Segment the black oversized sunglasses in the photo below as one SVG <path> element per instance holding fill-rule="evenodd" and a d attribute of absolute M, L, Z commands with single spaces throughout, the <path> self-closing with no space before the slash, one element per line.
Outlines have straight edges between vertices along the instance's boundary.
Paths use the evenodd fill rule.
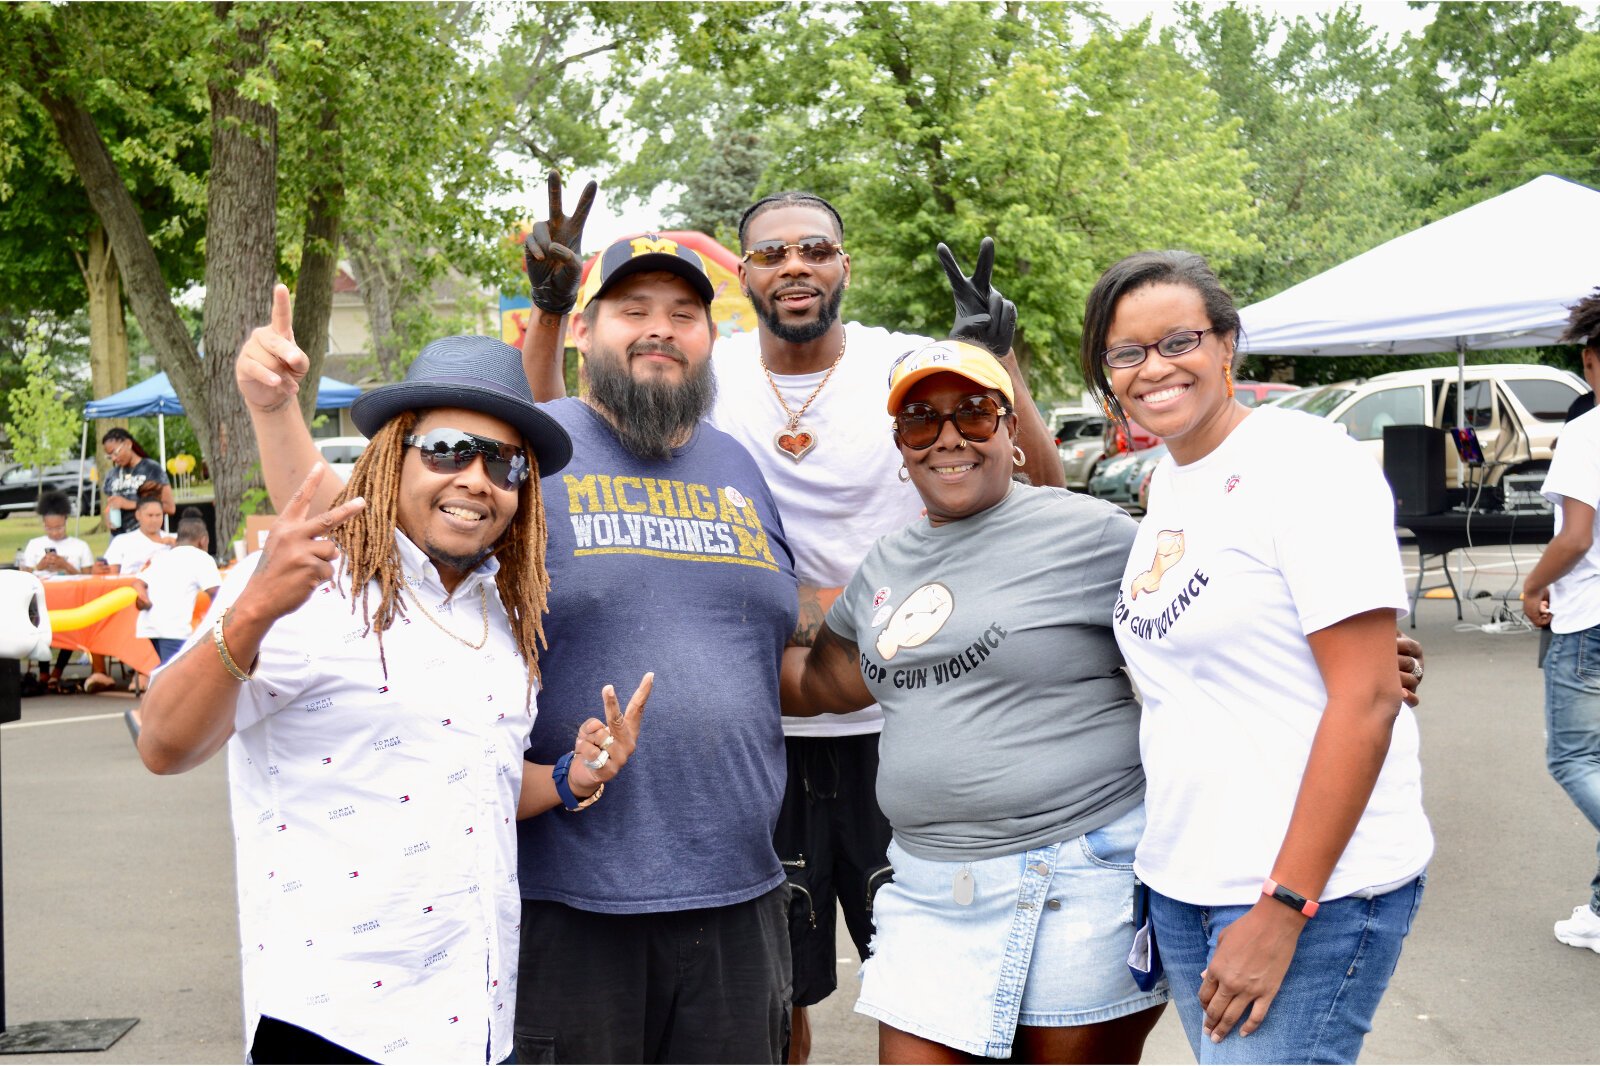
<path fill-rule="evenodd" d="M 930 448 L 937 440 L 946 421 L 953 423 L 960 437 L 972 442 L 986 442 L 997 432 L 1000 420 L 1011 411 L 988 396 L 974 395 L 963 398 L 949 414 L 943 414 L 930 404 L 919 402 L 906 405 L 896 415 L 894 421 L 896 435 L 902 445 L 915 450 Z"/>
<path fill-rule="evenodd" d="M 408 435 L 403 440 L 404 445 L 418 448 L 423 463 L 431 472 L 447 474 L 458 472 L 470 466 L 475 458 L 483 458 L 488 478 L 499 487 L 513 491 L 529 478 L 531 470 L 528 458 L 523 448 L 452 428 L 439 428 L 422 435 Z"/>
<path fill-rule="evenodd" d="M 779 267 L 787 261 L 790 249 L 796 249 L 802 262 L 814 265 L 827 265 L 844 252 L 843 247 L 831 239 L 814 235 L 793 243 L 786 243 L 776 240 L 758 242 L 746 251 L 742 257 L 745 262 L 757 268 L 768 269 Z"/>

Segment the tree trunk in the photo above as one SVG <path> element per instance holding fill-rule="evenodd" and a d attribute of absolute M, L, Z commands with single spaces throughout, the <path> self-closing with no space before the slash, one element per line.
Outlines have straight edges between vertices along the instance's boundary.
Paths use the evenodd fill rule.
<path fill-rule="evenodd" d="M 257 447 L 246 410 L 234 382 L 233 361 L 252 328 L 269 320 L 276 263 L 276 208 L 277 114 L 272 107 L 248 99 L 238 90 L 249 71 L 265 62 L 268 26 L 259 22 L 241 20 L 234 35 L 221 34 L 223 47 L 231 46 L 225 73 L 208 87 L 212 127 L 205 270 L 204 348 L 210 357 L 199 362 L 199 388 L 192 390 L 204 397 L 206 418 L 198 423 L 185 396 L 193 427 L 201 436 L 216 494 L 216 527 L 220 538 L 231 539 L 241 520 L 241 498 L 246 487 L 260 484 Z M 214 4 L 217 19 L 225 24 L 235 17 L 231 4 Z"/>
<path fill-rule="evenodd" d="M 104 227 L 97 226 L 89 233 L 87 262 L 78 256 L 78 264 L 88 292 L 88 311 L 90 330 L 91 387 L 93 399 L 103 399 L 127 387 L 128 365 L 128 341 L 121 297 L 120 275 Z M 93 434 L 94 442 L 98 442 L 106 431 L 114 427 L 126 427 L 128 419 L 96 419 Z M 98 466 L 103 466 L 100 449 L 92 450 Z"/>
<path fill-rule="evenodd" d="M 320 124 L 322 161 L 329 178 L 312 189 L 308 198 L 306 223 L 296 287 L 293 315 L 293 329 L 298 344 L 308 356 L 309 367 L 305 381 L 319 383 L 328 347 L 333 289 L 338 267 L 339 232 L 344 202 L 344 185 L 335 175 L 339 173 L 337 153 L 338 117 L 331 107 L 325 110 Z M 302 414 L 309 424 L 315 413 L 316 386 L 302 390 L 299 399 Z"/>
<path fill-rule="evenodd" d="M 361 297 L 367 313 L 376 374 L 381 382 L 395 382 L 400 380 L 406 368 L 402 364 L 400 341 L 395 325 L 397 290 L 380 250 L 381 238 L 374 238 L 369 234 L 352 231 L 346 234 L 346 246 L 350 253 Z"/>

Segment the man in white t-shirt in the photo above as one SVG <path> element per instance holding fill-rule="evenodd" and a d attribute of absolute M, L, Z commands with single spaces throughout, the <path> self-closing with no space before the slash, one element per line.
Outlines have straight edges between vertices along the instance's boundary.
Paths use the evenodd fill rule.
<path fill-rule="evenodd" d="M 1555 534 L 1524 584 L 1523 609 L 1535 626 L 1549 627 L 1553 634 L 1544 660 L 1547 731 L 1547 763 L 1549 771 L 1595 828 L 1600 831 L 1600 687 L 1591 665 L 1600 659 L 1600 475 L 1600 411 L 1591 410 L 1564 426 L 1541 491 L 1555 509 Z M 1600 952 L 1600 875 L 1598 871 L 1590 884 L 1590 900 L 1574 908 L 1571 918 L 1554 923 L 1554 935 L 1563 943 Z M 1600 354 L 1600 332 L 1585 338 L 1585 363 Z M 1600 304 L 1593 296 L 1587 303 Z"/>
<path fill-rule="evenodd" d="M 159 496 L 140 497 L 135 513 L 137 528 L 112 538 L 105 555 L 106 561 L 114 573 L 129 575 L 139 573 L 154 556 L 170 550 L 172 542 L 161 530 L 164 518 L 163 504 Z"/>
<path fill-rule="evenodd" d="M 838 309 L 852 278 L 841 217 L 828 201 L 809 193 L 789 192 L 764 198 L 747 209 L 740 225 L 740 284 L 757 311 L 758 330 L 721 339 L 712 356 L 719 391 L 710 421 L 743 443 L 762 470 L 783 515 L 801 583 L 801 621 L 795 641 L 809 643 L 833 600 L 878 538 L 919 519 L 923 507 L 915 490 L 900 476 L 901 460 L 884 413 L 890 371 L 897 359 L 930 339 L 841 320 Z M 872 937 L 870 899 L 891 874 L 885 852 L 891 835 L 875 795 L 882 712 L 875 706 L 849 714 L 784 718 L 789 778 L 774 842 L 792 883 L 804 889 L 811 915 L 791 924 L 794 994 L 790 1062 L 806 1062 L 811 1040 L 805 1008 L 822 1000 L 836 988 L 835 900 L 842 909 L 853 941 L 864 959 Z M 953 334 L 990 348 L 1011 373 L 1029 478 L 1037 484 L 1064 484 L 1058 456 L 1011 351 L 1016 309 L 989 285 L 994 246 L 986 240 L 973 276 L 965 277 L 946 248 L 939 251 L 958 303 Z"/>
<path fill-rule="evenodd" d="M 209 551 L 209 536 L 202 518 L 196 511 L 180 519 L 176 534 L 176 546 L 154 557 L 141 575 L 140 613 L 136 625 L 136 636 L 151 640 L 163 665 L 175 655 L 192 632 L 191 620 L 198 595 L 202 592 L 213 599 L 221 582 L 219 570 Z"/>

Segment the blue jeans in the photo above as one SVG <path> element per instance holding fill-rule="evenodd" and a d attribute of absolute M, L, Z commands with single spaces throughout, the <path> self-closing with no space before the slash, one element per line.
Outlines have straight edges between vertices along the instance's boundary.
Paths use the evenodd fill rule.
<path fill-rule="evenodd" d="M 1355 1063 L 1424 894 L 1425 874 L 1394 891 L 1370 898 L 1349 897 L 1325 902 L 1303 929 L 1292 961 L 1263 1025 L 1248 1037 L 1240 1037 L 1237 1027 L 1219 1044 L 1201 1035 L 1204 1013 L 1198 997 L 1201 978 L 1223 930 L 1251 909 L 1247 906 L 1201 907 L 1179 902 L 1152 891 L 1150 901 L 1159 953 L 1165 966 L 1175 1005 L 1198 1063 Z"/>
<path fill-rule="evenodd" d="M 1546 703 L 1547 763 L 1549 771 L 1592 825 L 1600 831 L 1600 626 L 1573 633 L 1554 634 L 1544 662 Z M 1590 908 L 1600 915 L 1600 869 L 1591 882 Z"/>
<path fill-rule="evenodd" d="M 160 663 L 164 664 L 177 655 L 186 641 L 182 638 L 149 638 L 157 653 Z"/>

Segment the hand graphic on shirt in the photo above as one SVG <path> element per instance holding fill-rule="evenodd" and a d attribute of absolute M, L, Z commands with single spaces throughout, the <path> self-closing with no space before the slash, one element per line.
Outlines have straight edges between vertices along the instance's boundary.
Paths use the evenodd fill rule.
<path fill-rule="evenodd" d="M 913 648 L 923 645 L 940 630 L 953 612 L 954 600 L 951 591 L 940 583 L 930 583 L 919 588 L 909 595 L 895 611 L 888 624 L 878 636 L 875 646 L 878 655 L 886 661 L 893 658 L 902 648 Z"/>
<path fill-rule="evenodd" d="M 1163 574 L 1182 559 L 1185 547 L 1184 536 L 1181 530 L 1163 530 L 1158 533 L 1155 556 L 1151 568 L 1134 577 L 1130 583 L 1131 598 L 1136 600 L 1140 592 L 1153 592 L 1159 589 Z"/>

